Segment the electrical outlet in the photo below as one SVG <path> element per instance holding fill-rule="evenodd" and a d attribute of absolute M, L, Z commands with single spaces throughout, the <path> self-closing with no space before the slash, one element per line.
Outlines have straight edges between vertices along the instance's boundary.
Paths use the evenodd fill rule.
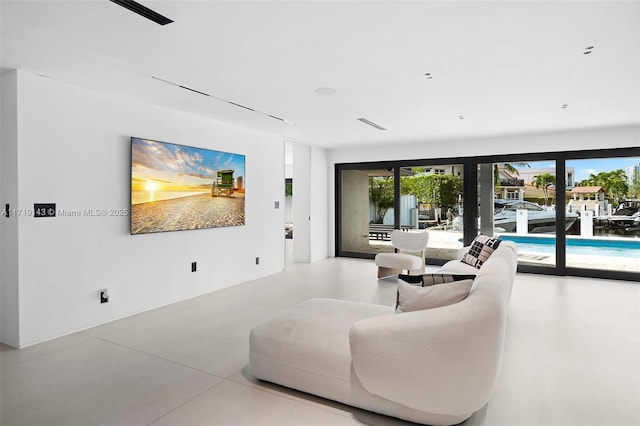
<path fill-rule="evenodd" d="M 192 262 L 191 265 L 191 272 L 196 272 L 197 270 L 197 262 Z"/>
<path fill-rule="evenodd" d="M 104 289 L 100 290 L 100 302 L 101 304 L 110 302 L 109 301 L 109 295 L 107 289 Z"/>
<path fill-rule="evenodd" d="M 256 257 L 255 260 L 256 265 L 259 265 L 260 259 L 259 257 Z"/>
<path fill-rule="evenodd" d="M 274 207 L 275 209 L 279 209 L 279 201 L 275 201 L 274 203 Z"/>

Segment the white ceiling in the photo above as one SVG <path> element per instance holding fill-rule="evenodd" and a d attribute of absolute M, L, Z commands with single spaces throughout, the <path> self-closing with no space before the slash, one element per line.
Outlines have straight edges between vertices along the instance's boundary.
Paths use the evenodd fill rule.
<path fill-rule="evenodd" d="M 307 144 L 330 147 L 441 140 L 492 135 L 640 123 L 640 2 L 636 1 L 269 1 L 161 1 L 143 0 L 139 2 L 176 21 L 163 27 L 106 0 L 64 1 L 1 1 L 1 69 L 17 68 L 90 88 L 273 133 Z M 235 102 L 296 123 L 291 125 L 229 104 L 218 99 Z M 155 76 L 215 96 L 206 97 L 151 78 Z M 362 116 L 388 129 L 382 132 L 356 120 Z M 324 87 L 336 88 L 336 95 L 317 95 L 314 90 Z M 591 45 L 592 54 L 582 54 Z"/>

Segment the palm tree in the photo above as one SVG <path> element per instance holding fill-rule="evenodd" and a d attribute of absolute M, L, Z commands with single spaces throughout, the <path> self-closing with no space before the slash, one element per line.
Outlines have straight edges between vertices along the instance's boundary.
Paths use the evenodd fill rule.
<path fill-rule="evenodd" d="M 505 171 L 511 174 L 519 175 L 519 171 L 516 167 L 524 168 L 525 167 L 530 167 L 530 164 L 525 162 L 520 162 L 516 163 L 494 163 L 494 183 L 499 186 L 500 180 L 499 169 L 501 165 Z"/>
<path fill-rule="evenodd" d="M 592 174 L 586 179 L 582 180 L 579 184 L 579 186 L 601 186 L 605 194 L 605 195 L 614 205 L 618 204 L 620 200 L 626 197 L 629 191 L 626 174 L 621 168 L 610 172 L 601 172 L 597 174 Z"/>
<path fill-rule="evenodd" d="M 542 173 L 542 174 L 535 176 L 532 183 L 536 188 L 542 188 L 545 202 L 545 206 L 549 206 L 549 188 L 556 184 L 556 176 L 548 173 Z"/>

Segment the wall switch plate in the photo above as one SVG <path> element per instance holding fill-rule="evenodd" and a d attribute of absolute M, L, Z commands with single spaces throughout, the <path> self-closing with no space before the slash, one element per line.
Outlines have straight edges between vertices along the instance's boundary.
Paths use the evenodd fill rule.
<path fill-rule="evenodd" d="M 56 217 L 56 203 L 34 203 L 34 217 L 38 218 L 39 217 Z"/>
<path fill-rule="evenodd" d="M 197 270 L 197 262 L 192 262 L 191 265 L 191 272 L 196 272 Z"/>
<path fill-rule="evenodd" d="M 100 302 L 101 304 L 110 302 L 109 301 L 109 295 L 107 291 L 107 289 L 104 289 L 100 290 Z"/>

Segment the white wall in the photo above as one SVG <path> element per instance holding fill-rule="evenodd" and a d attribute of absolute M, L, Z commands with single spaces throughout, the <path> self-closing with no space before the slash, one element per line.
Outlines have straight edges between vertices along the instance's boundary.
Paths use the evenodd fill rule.
<path fill-rule="evenodd" d="M 329 211 L 328 194 L 330 167 L 328 161 L 328 150 L 317 147 L 312 147 L 291 141 L 285 141 L 285 176 L 293 179 L 293 190 L 294 196 L 286 203 L 292 202 L 292 210 L 297 210 L 297 218 L 293 220 L 294 226 L 294 237 L 293 244 L 294 258 L 296 262 L 315 262 L 328 257 L 328 245 L 329 241 L 328 230 Z M 293 175 L 299 173 L 298 179 Z M 302 221 L 301 225 L 295 221 Z M 287 204 L 287 208 L 291 207 Z"/>
<path fill-rule="evenodd" d="M 294 233 L 293 234 L 293 258 L 294 262 L 305 263 L 310 262 L 311 256 L 311 225 L 310 221 L 311 213 L 311 175 L 310 171 L 311 167 L 310 147 L 305 145 L 296 143 L 292 144 L 293 164 L 293 183 L 294 187 L 292 200 Z"/>
<path fill-rule="evenodd" d="M 601 149 L 614 148 L 637 147 L 640 142 L 640 125 L 630 126 L 530 134 L 499 136 L 473 139 L 433 141 L 421 143 L 403 144 L 399 143 L 381 146 L 354 147 L 331 150 L 330 160 L 332 164 L 341 163 L 392 160 L 460 157 L 507 154 Z"/>
<path fill-rule="evenodd" d="M 331 216 L 330 205 L 327 201 L 329 196 L 329 177 L 331 169 L 328 162 L 328 154 L 327 150 L 321 148 L 311 147 L 311 160 L 310 193 L 311 194 L 310 205 L 311 218 L 310 225 L 310 238 L 311 246 L 310 261 L 313 262 L 326 258 L 329 252 L 328 243 L 329 245 L 328 225 L 329 217 Z"/>
<path fill-rule="evenodd" d="M 617 148 L 630 148 L 640 146 L 640 125 L 618 127 L 519 135 L 499 136 L 474 139 L 435 141 L 407 144 L 396 144 L 381 146 L 353 147 L 331 150 L 329 154 L 329 169 L 334 170 L 335 164 L 361 162 L 395 160 L 441 158 L 509 154 Z M 329 175 L 329 201 L 331 213 L 329 223 L 329 256 L 335 255 L 335 191 L 334 173 Z"/>
<path fill-rule="evenodd" d="M 11 213 L 8 218 L 2 215 L 0 225 L 1 254 L 0 271 L 0 335 L 3 341 L 15 347 L 19 340 L 18 274 L 18 217 Z M 2 110 L 0 162 L 1 177 L 0 194 L 1 206 L 3 210 L 7 202 L 13 210 L 18 207 L 18 175 L 17 154 L 17 104 L 17 72 L 8 72 L 2 76 L 0 89 Z"/>
<path fill-rule="evenodd" d="M 293 142 L 287 141 L 285 139 L 284 143 L 285 173 L 285 178 L 293 178 Z"/>
<path fill-rule="evenodd" d="M 67 217 L 45 218 L 20 217 L 17 247 L 19 259 L 19 342 L 9 341 L 10 334 L 1 336 L 11 344 L 23 346 L 132 314 L 281 271 L 284 266 L 283 209 L 274 209 L 274 200 L 284 204 L 284 156 L 282 140 L 275 136 L 248 130 L 176 111 L 114 97 L 19 71 L 17 83 L 18 103 L 18 156 L 19 208 L 32 208 L 34 203 L 57 203 L 57 209 L 129 209 L 130 149 L 129 137 L 133 136 L 237 153 L 246 155 L 246 226 L 130 236 L 128 217 Z M 111 299 L 108 304 L 99 304 L 98 290 L 108 287 Z M 198 272 L 190 272 L 191 261 L 198 261 Z M 260 265 L 255 264 L 256 255 L 260 257 Z"/>

